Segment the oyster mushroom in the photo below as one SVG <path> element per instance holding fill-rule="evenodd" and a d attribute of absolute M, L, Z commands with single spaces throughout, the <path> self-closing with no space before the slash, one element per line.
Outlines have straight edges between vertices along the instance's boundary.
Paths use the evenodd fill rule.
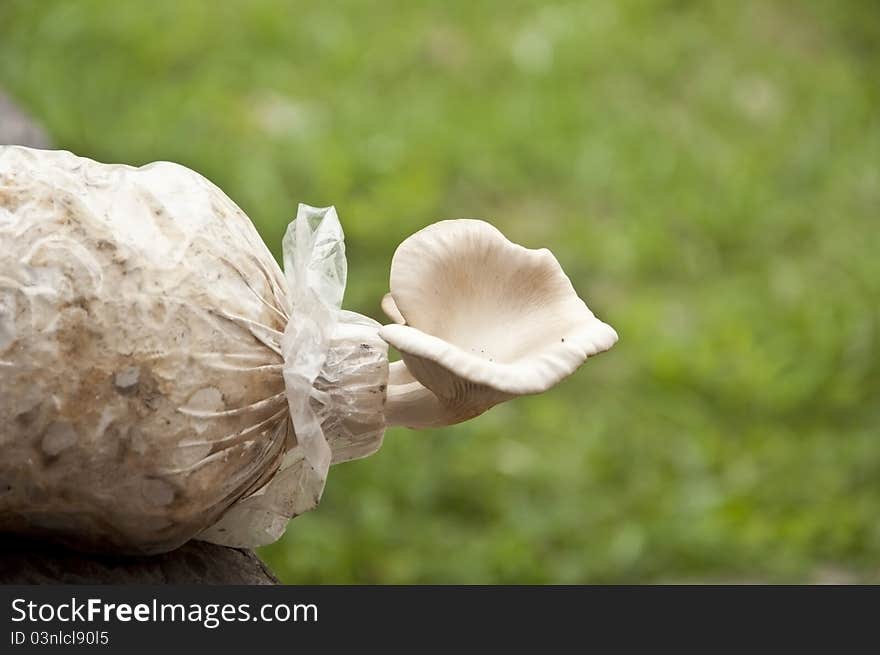
<path fill-rule="evenodd" d="M 491 224 L 478 220 L 447 220 L 433 224 L 408 238 L 398 247 L 391 264 L 390 293 L 383 298 L 382 308 L 394 323 L 380 328 L 380 336 L 402 354 L 402 361 L 391 364 L 385 416 L 387 424 L 421 428 L 454 424 L 475 417 L 495 405 L 516 396 L 544 392 L 575 371 L 589 357 L 609 349 L 619 338 L 613 328 L 596 317 L 577 294 L 555 257 L 546 249 L 532 250 L 513 243 Z"/>

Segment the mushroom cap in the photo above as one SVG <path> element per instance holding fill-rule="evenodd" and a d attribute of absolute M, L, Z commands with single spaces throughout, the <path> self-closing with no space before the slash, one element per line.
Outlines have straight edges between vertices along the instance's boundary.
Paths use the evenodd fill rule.
<path fill-rule="evenodd" d="M 460 219 L 437 222 L 412 235 L 397 248 L 391 264 L 390 296 L 383 300 L 383 310 L 398 324 L 382 326 L 379 336 L 400 351 L 413 376 L 441 398 L 456 398 L 472 385 L 492 394 L 492 405 L 510 396 L 544 392 L 575 371 L 588 357 L 609 349 L 619 338 L 613 328 L 596 318 L 576 292 L 553 254 L 547 249 L 529 249 L 509 241 L 497 228 L 482 220 Z"/>
<path fill-rule="evenodd" d="M 383 311 L 394 323 L 401 324 L 405 324 L 406 321 L 398 309 L 391 293 L 386 293 L 381 302 L 381 307 Z"/>

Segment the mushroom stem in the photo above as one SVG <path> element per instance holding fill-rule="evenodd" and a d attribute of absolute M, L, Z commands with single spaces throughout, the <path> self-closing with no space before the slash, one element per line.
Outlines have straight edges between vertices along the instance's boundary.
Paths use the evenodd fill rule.
<path fill-rule="evenodd" d="M 394 362 L 389 363 L 389 369 L 388 384 L 391 386 L 407 384 L 416 381 L 416 379 L 411 373 L 402 359 Z"/>
<path fill-rule="evenodd" d="M 448 426 L 463 422 L 481 414 L 496 404 L 505 400 L 507 396 L 500 394 L 472 393 L 477 385 L 465 385 L 467 391 L 460 388 L 449 395 L 439 395 L 423 384 L 415 377 L 403 360 L 390 364 L 385 407 L 385 426 L 403 426 L 414 429 Z"/>
<path fill-rule="evenodd" d="M 385 408 L 385 421 L 387 426 L 403 426 L 415 429 L 445 426 L 458 422 L 446 406 L 429 390 L 416 380 L 409 382 L 389 383 Z"/>

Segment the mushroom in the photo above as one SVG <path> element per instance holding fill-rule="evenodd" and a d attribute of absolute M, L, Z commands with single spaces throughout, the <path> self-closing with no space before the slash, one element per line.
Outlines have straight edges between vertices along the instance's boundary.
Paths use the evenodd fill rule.
<path fill-rule="evenodd" d="M 399 246 L 392 259 L 389 293 L 383 298 L 382 308 L 394 323 L 380 328 L 380 337 L 400 352 L 403 359 L 390 365 L 385 416 L 386 424 L 422 428 L 455 424 L 479 415 L 493 406 L 514 397 L 544 392 L 575 371 L 587 358 L 609 349 L 619 339 L 614 329 L 594 316 L 578 294 L 549 249 L 529 249 L 509 241 L 499 230 L 485 221 L 464 219 L 437 222 L 412 235 Z"/>

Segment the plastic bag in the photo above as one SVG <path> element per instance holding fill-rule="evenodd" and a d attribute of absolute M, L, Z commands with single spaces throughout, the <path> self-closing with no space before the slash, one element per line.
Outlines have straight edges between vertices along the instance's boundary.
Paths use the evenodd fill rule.
<path fill-rule="evenodd" d="M 194 537 L 233 546 L 256 546 L 278 539 L 290 518 L 318 505 L 330 463 L 366 455 L 379 448 L 384 430 L 382 407 L 388 374 L 387 346 L 377 335 L 377 322 L 340 309 L 346 272 L 342 230 L 334 210 L 302 206 L 284 241 L 285 276 L 246 216 L 217 186 L 185 167 L 161 161 L 140 168 L 102 164 L 64 152 L 2 146 L 0 150 L 0 427 L 0 531 L 47 536 L 80 548 L 149 553 L 168 551 Z"/>

